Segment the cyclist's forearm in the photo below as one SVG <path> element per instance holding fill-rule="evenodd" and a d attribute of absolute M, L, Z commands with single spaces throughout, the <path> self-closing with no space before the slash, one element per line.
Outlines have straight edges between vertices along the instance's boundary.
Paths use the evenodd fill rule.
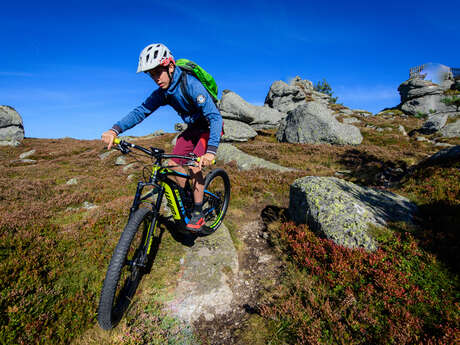
<path fill-rule="evenodd" d="M 205 116 L 209 120 L 210 134 L 208 142 L 207 153 L 211 153 L 215 155 L 219 144 L 222 130 L 222 117 L 220 114 L 216 113 L 211 113 Z"/>
<path fill-rule="evenodd" d="M 119 121 L 114 124 L 111 128 L 119 134 L 133 127 L 144 120 L 148 116 L 153 112 L 147 108 L 143 105 L 137 107 Z"/>

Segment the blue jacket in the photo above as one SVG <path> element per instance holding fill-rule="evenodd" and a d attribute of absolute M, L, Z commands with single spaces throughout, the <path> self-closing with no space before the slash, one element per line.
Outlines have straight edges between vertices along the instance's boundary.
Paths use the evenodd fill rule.
<path fill-rule="evenodd" d="M 190 75 L 187 75 L 187 90 L 191 98 L 195 104 L 189 104 L 181 89 L 180 82 L 181 76 L 184 72 L 177 66 L 172 76 L 172 82 L 169 88 L 165 90 L 158 88 L 139 106 L 134 109 L 119 121 L 114 124 L 112 128 L 119 134 L 133 127 L 142 121 L 159 107 L 169 104 L 176 110 L 181 117 L 183 121 L 189 125 L 205 122 L 207 127 L 209 125 L 210 136 L 208 142 L 207 152 L 216 154 L 217 148 L 219 144 L 222 130 L 222 116 L 214 103 L 212 98 L 199 80 Z M 202 121 L 203 117 L 206 121 Z"/>

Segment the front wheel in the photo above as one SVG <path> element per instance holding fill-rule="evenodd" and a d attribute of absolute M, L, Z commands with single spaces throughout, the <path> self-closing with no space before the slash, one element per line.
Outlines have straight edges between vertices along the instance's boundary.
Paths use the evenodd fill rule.
<path fill-rule="evenodd" d="M 205 179 L 203 203 L 203 214 L 205 221 L 205 226 L 206 232 L 212 233 L 221 225 L 227 210 L 230 198 L 230 180 L 226 172 L 222 169 L 215 169 L 208 174 Z"/>
<path fill-rule="evenodd" d="M 156 224 L 156 218 L 152 216 L 152 210 L 145 208 L 139 208 L 130 218 L 113 253 L 105 278 L 101 294 L 98 311 L 98 322 L 102 329 L 109 330 L 117 325 L 135 293 L 142 277 L 146 270 L 148 263 L 148 258 L 146 240 L 149 231 L 152 224 Z"/>

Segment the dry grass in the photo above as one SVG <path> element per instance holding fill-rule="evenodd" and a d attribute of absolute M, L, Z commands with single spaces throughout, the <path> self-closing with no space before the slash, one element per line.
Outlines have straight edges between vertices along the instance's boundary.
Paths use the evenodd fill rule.
<path fill-rule="evenodd" d="M 106 151 L 99 141 L 26 139 L 23 146 L 12 148 L 0 147 L 0 257 L 0 272 L 2 279 L 0 286 L 0 342 L 24 344 L 41 343 L 68 343 L 73 341 L 79 344 L 106 343 L 121 344 L 159 342 L 178 336 L 187 336 L 177 332 L 178 325 L 161 311 L 163 300 L 174 282 L 181 246 L 165 233 L 160 259 L 164 269 L 147 276 L 132 309 L 117 330 L 109 335 L 98 330 L 95 320 L 96 308 L 102 282 L 108 262 L 124 225 L 140 171 L 123 172 L 121 167 L 113 165 L 119 153 L 113 153 L 103 161 L 98 156 Z M 259 169 L 248 172 L 239 171 L 233 163 L 224 166 L 231 178 L 232 196 L 226 221 L 238 249 L 238 228 L 250 220 L 258 219 L 266 206 L 288 207 L 289 199 L 289 186 L 295 179 L 308 175 L 337 176 L 368 186 L 382 186 L 381 175 L 384 171 L 404 171 L 437 150 L 432 144 L 418 142 L 401 135 L 396 129 L 401 123 L 407 132 L 420 126 L 421 121 L 413 118 L 379 116 L 363 119 L 359 125 L 364 137 L 363 145 L 355 146 L 309 145 L 277 143 L 273 131 L 265 131 L 253 141 L 237 145 L 241 150 L 273 162 L 300 170 L 293 173 L 280 173 Z M 451 268 L 453 263 L 441 253 L 447 253 L 446 247 L 452 240 L 451 233 L 437 232 L 439 225 L 452 225 L 459 200 L 457 167 L 415 174 L 403 184 L 395 185 L 391 190 L 410 197 L 428 210 L 434 205 L 433 210 L 416 240 L 424 243 L 420 250 L 424 253 L 428 252 Z M 241 329 L 241 339 L 257 339 L 258 344 L 278 337 L 283 344 L 283 331 L 292 325 L 280 323 L 264 316 L 253 316 L 246 328 Z M 306 276 L 305 271 L 291 264 L 282 289 L 289 288 L 295 279 L 307 283 L 318 276 Z M 153 139 L 136 141 L 141 145 L 163 147 L 167 152 L 172 150 L 171 141 L 173 133 Z M 37 160 L 36 164 L 28 165 L 17 161 L 19 154 L 35 148 L 36 152 L 31 158 Z M 331 291 L 323 286 L 315 295 L 319 301 L 327 299 Z M 85 200 L 99 207 L 92 210 L 80 209 Z M 283 299 L 272 298 L 274 305 L 281 308 Z M 366 125 L 393 129 L 378 132 Z M 66 185 L 67 180 L 76 177 L 78 185 Z M 131 172 L 137 177 L 129 182 L 127 178 Z M 288 242 L 280 242 L 277 246 L 282 250 Z M 458 138 L 446 141 L 459 144 Z M 318 319 L 315 326 L 324 324 Z"/>

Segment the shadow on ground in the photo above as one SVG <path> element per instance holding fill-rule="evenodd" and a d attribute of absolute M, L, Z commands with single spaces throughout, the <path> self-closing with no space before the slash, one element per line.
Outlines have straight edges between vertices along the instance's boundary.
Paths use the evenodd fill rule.
<path fill-rule="evenodd" d="M 367 186 L 384 185 L 397 181 L 404 175 L 407 170 L 407 163 L 400 160 L 384 160 L 372 154 L 355 149 L 350 149 L 341 155 L 339 162 L 351 170 L 350 176 L 358 179 L 359 183 Z"/>
<path fill-rule="evenodd" d="M 445 263 L 448 268 L 453 272 L 460 273 L 460 234 L 459 230 L 460 226 L 460 205 L 453 205 L 443 201 L 427 204 L 419 206 L 423 231 L 418 231 L 412 235 L 420 240 L 420 245 L 426 250 L 436 255 L 438 259 Z"/>

